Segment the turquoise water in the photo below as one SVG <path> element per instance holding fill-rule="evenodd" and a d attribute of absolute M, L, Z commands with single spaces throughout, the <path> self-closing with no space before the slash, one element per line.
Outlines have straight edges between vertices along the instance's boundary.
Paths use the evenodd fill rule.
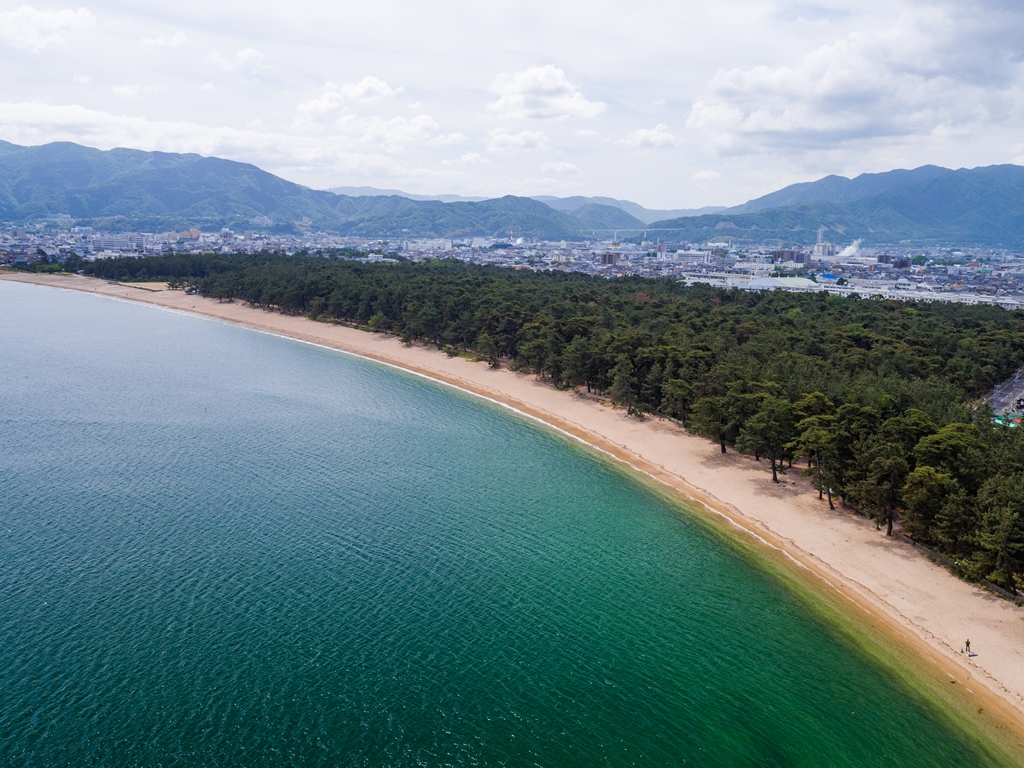
<path fill-rule="evenodd" d="M 0 758 L 2 766 L 423 765 L 973 766 L 987 764 L 897 686 L 843 645 L 780 586 L 672 506 L 577 446 L 493 406 L 421 379 L 320 348 L 177 314 L 87 295 L 0 282 Z"/>

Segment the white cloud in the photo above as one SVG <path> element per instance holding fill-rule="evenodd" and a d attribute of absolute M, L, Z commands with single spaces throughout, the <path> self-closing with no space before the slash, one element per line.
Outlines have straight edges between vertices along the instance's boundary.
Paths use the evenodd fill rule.
<path fill-rule="evenodd" d="M 301 174 L 407 177 L 417 172 L 397 163 L 381 152 L 357 150 L 347 136 L 312 137 L 268 131 L 204 125 L 185 121 L 161 121 L 125 115 L 116 115 L 75 105 L 58 106 L 31 102 L 0 102 L 0 134 L 13 143 L 36 144 L 52 141 L 70 141 L 106 149 L 120 146 L 171 152 L 194 153 L 255 163 L 274 172 L 288 175 Z"/>
<path fill-rule="evenodd" d="M 562 70 L 552 65 L 531 67 L 513 74 L 499 74 L 491 89 L 500 97 L 488 105 L 489 110 L 503 117 L 516 119 L 531 118 L 564 119 L 570 117 L 591 118 L 605 111 L 606 105 L 601 102 L 586 100 L 576 85 L 570 82 Z"/>
<path fill-rule="evenodd" d="M 357 83 L 338 85 L 328 82 L 318 98 L 300 103 L 296 108 L 296 115 L 292 127 L 304 133 L 344 137 L 355 146 L 372 148 L 389 153 L 401 152 L 410 145 L 427 143 L 435 145 L 456 144 L 466 139 L 460 132 L 437 136 L 440 126 L 432 116 L 422 114 L 410 118 L 404 117 L 362 116 L 348 110 L 348 103 L 352 101 L 366 102 L 381 98 L 396 96 L 402 89 L 392 87 L 385 81 L 372 77 L 367 77 Z"/>
<path fill-rule="evenodd" d="M 0 38 L 17 48 L 37 53 L 50 46 L 66 46 L 66 34 L 74 31 L 90 29 L 96 26 L 96 19 L 88 9 L 40 10 L 25 4 L 13 11 L 0 11 Z"/>
<path fill-rule="evenodd" d="M 560 192 L 564 193 L 568 191 L 565 180 L 556 179 L 549 177 L 542 177 L 540 178 L 523 178 L 514 185 L 518 188 L 518 193 L 524 195 L 532 195 L 541 192 L 548 192 L 553 193 Z M 569 184 L 568 187 L 572 188 L 576 184 Z"/>
<path fill-rule="evenodd" d="M 783 5 L 776 9 L 776 14 L 780 20 L 788 23 L 799 22 L 808 22 L 812 23 L 827 22 L 848 17 L 851 12 L 845 9 L 829 8 L 816 4 L 802 3 L 787 6 Z"/>
<path fill-rule="evenodd" d="M 431 140 L 430 144 L 434 146 L 455 145 L 464 143 L 468 138 L 463 134 L 458 132 L 448 134 L 438 136 Z"/>
<path fill-rule="evenodd" d="M 488 146 L 488 151 L 495 152 L 501 152 L 511 150 L 525 150 L 542 149 L 547 147 L 547 136 L 542 132 L 524 130 L 514 134 L 506 132 L 498 132 L 493 135 Z"/>
<path fill-rule="evenodd" d="M 88 75 L 81 74 L 79 75 L 74 75 L 72 79 L 75 82 L 81 84 L 89 84 L 91 81 L 91 77 Z"/>
<path fill-rule="evenodd" d="M 658 124 L 652 129 L 639 129 L 629 134 L 623 142 L 629 146 L 644 149 L 671 147 L 678 146 L 678 138 L 671 133 L 666 124 Z"/>
<path fill-rule="evenodd" d="M 478 153 L 473 152 L 464 154 L 456 160 L 445 160 L 441 161 L 441 165 L 451 165 L 474 166 L 482 165 L 490 163 L 490 159 Z"/>
<path fill-rule="evenodd" d="M 1006 37 L 1018 35 L 1024 24 L 1024 7 L 996 0 L 978 0 L 960 5 L 950 2 L 916 5 L 913 13 L 903 14 L 894 25 L 854 32 L 813 49 L 791 64 L 719 71 L 692 108 L 687 125 L 704 133 L 711 149 L 719 154 L 739 154 L 779 150 L 796 154 L 858 142 L 967 134 L 973 125 L 1003 122 L 1018 114 L 1024 101 L 1023 76 L 1019 47 Z"/>
<path fill-rule="evenodd" d="M 142 38 L 141 43 L 148 46 L 163 47 L 177 47 L 185 43 L 187 38 L 183 33 L 179 32 L 172 35 L 149 38 Z"/>
<path fill-rule="evenodd" d="M 709 182 L 717 180 L 721 177 L 721 173 L 713 170 L 702 170 L 691 175 L 691 180 L 698 182 Z"/>
<path fill-rule="evenodd" d="M 324 84 L 320 97 L 299 104 L 296 109 L 297 115 L 297 124 L 307 127 L 326 123 L 345 110 L 348 103 L 354 101 L 367 102 L 396 96 L 404 89 L 391 87 L 387 82 L 369 75 L 358 82 L 340 85 L 329 81 Z"/>
<path fill-rule="evenodd" d="M 332 133 L 337 136 L 346 138 L 350 143 L 388 153 L 402 152 L 409 145 L 425 142 L 435 134 L 439 127 L 438 123 L 429 115 L 421 115 L 411 118 L 397 117 L 387 118 L 379 116 L 362 117 L 351 114 L 345 114 L 333 126 Z"/>
<path fill-rule="evenodd" d="M 255 66 L 261 63 L 264 58 L 264 54 L 257 49 L 251 48 L 246 48 L 236 52 L 235 60 L 239 66 Z"/>
<path fill-rule="evenodd" d="M 327 83 L 324 92 L 317 98 L 299 104 L 296 108 L 297 117 L 296 122 L 300 125 L 310 126 L 325 123 L 336 116 L 344 107 L 344 99 L 336 89 L 333 83 Z"/>
<path fill-rule="evenodd" d="M 541 168 L 543 172 L 548 173 L 564 174 L 569 175 L 575 175 L 580 173 L 580 169 L 575 164 L 568 162 L 561 161 L 559 162 L 547 162 L 542 164 Z"/>
<path fill-rule="evenodd" d="M 254 73 L 263 67 L 264 54 L 256 48 L 246 48 L 236 52 L 233 57 L 228 58 L 216 51 L 210 53 L 210 59 L 220 68 L 225 71 L 232 72 L 240 70 L 246 70 Z"/>
<path fill-rule="evenodd" d="M 364 101 L 370 101 L 383 98 L 393 97 L 399 94 L 403 89 L 402 87 L 394 88 L 385 81 L 372 76 L 367 76 L 358 82 L 343 85 L 336 89 L 343 98 Z"/>
<path fill-rule="evenodd" d="M 64 123 L 47 128 L 50 112 L 39 112 L 39 127 L 21 125 L 18 136 L 161 148 L 204 147 L 313 185 L 347 184 L 346 168 L 375 186 L 477 195 L 522 191 L 528 175 L 556 184 L 557 193 L 609 194 L 661 208 L 737 203 L 791 182 L 932 163 L 958 168 L 1024 159 L 1024 1 L 1012 0 L 725 0 L 715 3 L 597 4 L 581 15 L 578 4 L 521 0 L 420 11 L 399 0 L 362 4 L 258 3 L 238 13 L 222 5 L 151 0 L 147 3 L 10 0 L 0 3 L 0 54 L 4 102 L 74 105 L 150 118 L 149 124 L 108 123 L 87 114 L 80 129 Z M 546 161 L 576 164 L 580 175 L 540 168 Z M 146 95 L 144 84 L 165 85 L 162 94 Z M 675 141 L 653 135 L 662 122 Z M 717 180 L 702 180 L 704 168 L 723 174 Z M 172 130 L 171 116 L 194 127 Z M 339 50 L 338 29 L 352 31 Z M 810 6 L 845 10 L 829 16 Z M 682 29 L 701 30 L 680 40 Z M 644 40 L 642 50 L 623 40 Z M 375 167 L 381 178 L 361 176 Z"/>
<path fill-rule="evenodd" d="M 128 84 L 130 85 L 115 86 L 111 89 L 114 94 L 122 98 L 131 99 L 138 98 L 144 95 L 161 91 L 163 88 L 159 86 L 144 86 L 136 84 Z"/>

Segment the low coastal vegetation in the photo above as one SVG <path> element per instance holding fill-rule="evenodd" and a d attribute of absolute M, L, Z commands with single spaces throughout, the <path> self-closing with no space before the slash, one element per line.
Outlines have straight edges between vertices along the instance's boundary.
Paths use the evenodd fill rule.
<path fill-rule="evenodd" d="M 457 262 L 367 263 L 334 257 L 205 254 L 104 260 L 81 265 L 87 274 L 117 280 L 166 280 L 176 287 L 221 300 L 240 300 L 271 310 L 363 326 L 458 353 L 473 352 L 491 363 L 539 374 L 557 386 L 605 397 L 641 419 L 648 414 L 673 418 L 694 432 L 769 462 L 774 480 L 787 471 L 804 471 L 829 505 L 844 504 L 872 517 L 889 534 L 896 528 L 952 561 L 964 577 L 997 585 L 1015 594 L 1024 584 L 1024 430 L 995 424 L 982 396 L 1024 364 L 1024 312 L 961 304 L 883 301 L 812 294 L 727 290 L 637 278 L 611 281 L 577 274 L 502 270 Z"/>

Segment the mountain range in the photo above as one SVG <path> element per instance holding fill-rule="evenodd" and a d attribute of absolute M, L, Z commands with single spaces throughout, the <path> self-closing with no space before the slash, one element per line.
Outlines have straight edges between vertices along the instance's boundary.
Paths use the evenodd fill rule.
<path fill-rule="evenodd" d="M 209 230 L 223 226 L 297 233 L 309 229 L 378 238 L 509 236 L 555 240 L 589 238 L 606 239 L 613 233 L 675 241 L 702 242 L 727 239 L 795 245 L 812 244 L 823 226 L 828 240 L 843 243 L 858 239 L 870 244 L 1024 246 L 1024 166 L 1006 165 L 954 170 L 932 166 L 845 178 L 838 175 L 790 186 L 732 208 L 651 210 L 632 202 L 608 197 L 505 197 L 490 199 L 407 195 L 399 191 L 360 187 L 314 190 L 282 179 L 249 164 L 196 155 L 121 149 L 103 151 L 66 142 L 26 147 L 0 141 L 0 221 L 21 223 L 68 215 L 77 223 L 112 230 L 158 231 L 196 226 Z"/>
<path fill-rule="evenodd" d="M 620 219 L 622 226 L 640 226 L 660 220 L 714 213 L 726 209 L 722 206 L 708 206 L 697 209 L 649 209 L 635 202 L 608 197 L 584 196 L 561 197 L 545 195 L 537 195 L 530 198 L 544 203 L 557 210 L 576 215 L 577 211 L 587 205 L 597 205 L 618 208 L 633 217 L 629 219 Z M 452 194 L 428 195 L 411 194 L 395 189 L 383 189 L 367 186 L 332 187 L 327 191 L 350 196 L 384 196 L 393 195 L 421 201 L 462 202 L 478 202 L 488 199 L 483 197 L 469 197 Z"/>
<path fill-rule="evenodd" d="M 397 196 L 419 201 L 460 202 L 479 202 L 492 198 L 465 196 L 454 194 L 424 195 L 409 193 L 395 189 L 383 189 L 370 186 L 340 186 L 330 188 L 326 191 L 341 195 L 353 197 L 366 196 Z"/>
<path fill-rule="evenodd" d="M 766 196 L 710 216 L 684 217 L 653 223 L 649 232 L 689 241 L 733 239 L 806 245 L 814 242 L 819 228 L 826 227 L 826 238 L 837 243 L 858 240 L 877 245 L 971 245 L 1014 248 L 1024 247 L 1024 166 L 998 165 L 978 168 L 953 170 L 932 166 L 857 176 L 853 179 L 832 176 L 807 184 L 793 185 Z"/>
<path fill-rule="evenodd" d="M 158 231 L 198 226 L 207 230 L 232 227 L 295 233 L 308 229 L 374 237 L 437 236 L 507 236 L 511 229 L 518 236 L 555 240 L 578 237 L 579 221 L 538 201 L 510 196 L 487 201 L 450 203 L 414 200 L 399 195 L 351 196 L 315 190 L 284 180 L 249 164 L 193 154 L 181 154 L 122 149 L 104 151 L 65 142 L 29 147 L 0 142 L 0 221 L 27 222 L 65 214 L 80 224 L 104 229 Z"/>

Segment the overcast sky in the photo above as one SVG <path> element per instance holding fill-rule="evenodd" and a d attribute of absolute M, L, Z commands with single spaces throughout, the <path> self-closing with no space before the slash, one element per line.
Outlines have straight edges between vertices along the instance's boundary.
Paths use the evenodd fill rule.
<path fill-rule="evenodd" d="M 1020 0 L 829 0 L 818 3 L 565 0 L 362 0 L 358 2 L 150 0 L 146 3 L 99 0 L 83 6 L 0 2 L 0 139 L 26 145 L 66 139 L 106 149 L 117 146 L 221 156 L 251 163 L 308 186 L 369 185 L 420 193 L 608 195 L 662 208 L 736 204 L 796 181 L 933 164 L 955 167 L 1024 162 L 1024 2 Z"/>

